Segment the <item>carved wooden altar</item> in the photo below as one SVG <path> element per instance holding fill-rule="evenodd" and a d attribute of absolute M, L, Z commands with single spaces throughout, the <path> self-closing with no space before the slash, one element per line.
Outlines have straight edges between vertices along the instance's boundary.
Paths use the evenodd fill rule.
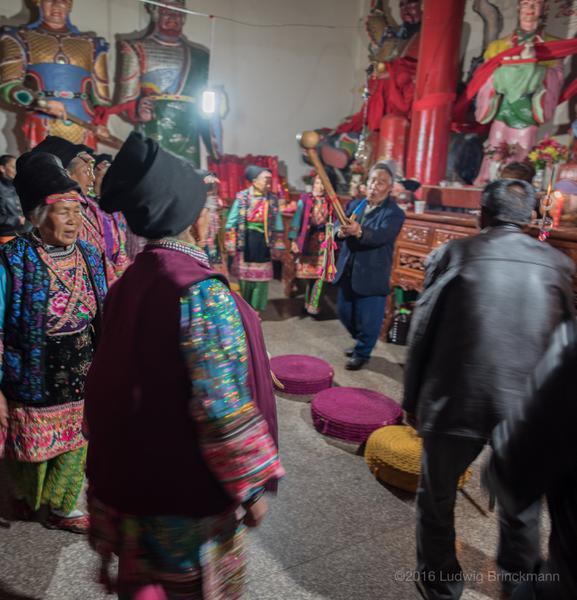
<path fill-rule="evenodd" d="M 406 291 L 421 291 L 425 273 L 425 259 L 431 251 L 450 240 L 473 235 L 479 231 L 477 218 L 473 216 L 452 214 L 445 212 L 428 212 L 424 214 L 407 213 L 407 217 L 396 243 L 391 278 L 391 286 L 397 286 Z M 552 231 L 549 243 L 566 254 L 577 264 L 577 227 L 560 227 Z M 394 296 L 390 293 L 381 338 L 385 339 L 393 318 L 394 304 Z M 530 226 L 528 233 L 534 237 L 538 237 L 538 227 Z M 577 299 L 577 278 L 574 285 L 575 293 Z"/>

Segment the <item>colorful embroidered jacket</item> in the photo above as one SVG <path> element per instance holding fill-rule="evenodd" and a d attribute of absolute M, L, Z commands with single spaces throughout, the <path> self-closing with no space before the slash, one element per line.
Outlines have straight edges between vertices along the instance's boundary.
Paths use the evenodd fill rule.
<path fill-rule="evenodd" d="M 47 269 L 38 252 L 36 242 L 30 236 L 22 236 L 0 247 L 0 259 L 9 275 L 7 283 L 6 297 L 8 301 L 4 324 L 2 390 L 9 399 L 17 399 L 20 404 L 31 405 L 42 404 L 44 400 L 44 354 L 47 314 L 47 305 L 49 297 L 50 279 Z M 95 291 L 100 315 L 107 288 L 104 270 L 100 254 L 93 246 L 79 239 L 77 243 L 87 265 L 92 285 Z"/>
<path fill-rule="evenodd" d="M 230 209 L 226 225 L 226 230 L 236 230 L 236 250 L 242 252 L 245 246 L 246 232 L 249 212 L 254 204 L 255 199 L 252 186 L 238 193 L 234 203 Z M 278 198 L 273 194 L 269 193 L 266 197 L 266 201 L 268 205 L 267 214 L 267 218 L 264 231 L 266 237 L 268 234 L 268 246 L 273 248 L 275 235 L 283 231 L 282 215 L 279 209 Z"/>
<path fill-rule="evenodd" d="M 318 229 L 322 226 L 326 226 L 326 223 L 332 220 L 333 216 L 333 209 L 328 197 L 323 197 L 317 204 L 315 197 L 310 193 L 306 193 L 301 196 L 298 202 L 297 209 L 292 219 L 288 236 L 289 240 L 295 240 L 301 252 L 304 248 L 307 236 L 311 228 L 314 227 Z"/>
<path fill-rule="evenodd" d="M 195 247 L 173 240 L 154 241 L 139 255 L 108 295 L 101 342 L 97 350 L 85 385 L 85 412 L 89 442 L 87 473 L 94 498 L 122 512 L 140 516 L 175 515 L 199 518 L 229 511 L 284 474 L 275 445 L 276 411 L 267 356 L 258 317 L 245 301 L 230 292 L 225 278 L 211 270 L 206 255 Z"/>

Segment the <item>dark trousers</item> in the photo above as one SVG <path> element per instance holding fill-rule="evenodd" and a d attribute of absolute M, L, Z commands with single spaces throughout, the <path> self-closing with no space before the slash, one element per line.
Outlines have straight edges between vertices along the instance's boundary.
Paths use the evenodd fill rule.
<path fill-rule="evenodd" d="M 461 568 L 456 557 L 455 544 L 454 509 L 459 478 L 480 453 L 485 445 L 484 440 L 454 436 L 430 435 L 424 438 L 421 478 L 417 495 L 417 570 L 423 574 L 423 584 L 430 600 L 452 600 L 460 598 L 464 587 Z M 511 591 L 519 580 L 506 575 L 510 573 L 532 573 L 539 562 L 539 502 L 520 514 L 510 516 L 501 509 L 499 513 L 500 535 L 497 563 L 502 573 L 504 591 Z"/>
<path fill-rule="evenodd" d="M 337 301 L 337 309 L 339 318 L 356 342 L 354 355 L 363 358 L 369 358 L 379 336 L 383 321 L 386 303 L 386 296 L 365 296 L 357 294 L 352 289 L 350 277 L 344 274 L 339 283 L 339 289 Z"/>

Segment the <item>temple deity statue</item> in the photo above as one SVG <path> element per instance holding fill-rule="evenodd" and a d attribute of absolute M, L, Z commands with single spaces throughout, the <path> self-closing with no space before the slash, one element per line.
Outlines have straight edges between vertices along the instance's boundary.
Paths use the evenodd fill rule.
<path fill-rule="evenodd" d="M 370 12 L 366 20 L 366 28 L 370 39 L 369 48 L 369 65 L 367 69 L 367 80 L 364 95 L 365 101 L 359 111 L 348 118 L 335 129 L 336 136 L 359 134 L 358 143 L 355 155 L 359 163 L 364 164 L 370 159 L 371 150 L 367 146 L 367 141 L 372 132 L 380 131 L 378 157 L 389 160 L 394 159 L 397 155 L 404 156 L 409 120 L 411 116 L 415 87 L 420 41 L 420 32 L 423 13 L 421 0 L 399 0 L 399 12 L 402 23 L 396 27 L 392 25 L 383 5 L 383 0 L 373 0 Z M 321 150 L 320 154 L 327 167 L 342 168 L 333 161 Z M 381 147 L 386 147 L 388 151 L 381 151 Z"/>
<path fill-rule="evenodd" d="M 120 79 L 118 85 L 118 103 L 136 102 L 135 120 L 142 132 L 158 142 L 161 147 L 174 153 L 200 167 L 200 137 L 210 155 L 216 155 L 218 145 L 210 119 L 202 114 L 202 95 L 208 84 L 209 51 L 206 47 L 193 43 L 184 36 L 183 31 L 186 14 L 164 6 L 146 5 L 152 17 L 151 31 L 139 39 L 120 42 Z M 185 7 L 185 0 L 168 0 L 164 3 L 177 9 Z"/>
<path fill-rule="evenodd" d="M 523 160 L 535 144 L 539 125 L 552 119 L 557 105 L 564 78 L 563 66 L 560 60 L 537 61 L 534 44 L 557 39 L 544 33 L 547 4 L 546 0 L 521 0 L 518 5 L 519 14 L 518 25 L 513 33 L 489 44 L 484 56 L 485 61 L 491 60 L 503 52 L 516 47 L 521 48 L 518 55 L 504 58 L 501 64 L 478 92 L 475 117 L 482 124 L 492 123 L 482 167 L 476 183 L 482 185 L 494 177 L 497 164 L 501 166 L 510 162 Z"/>
<path fill-rule="evenodd" d="M 100 131 L 91 124 L 95 106 L 109 104 L 109 82 L 107 60 L 108 45 L 104 39 L 80 32 L 70 21 L 73 0 L 33 0 L 39 10 L 39 17 L 33 24 L 16 27 L 3 27 L 0 31 L 0 98 L 22 110 L 22 125 L 25 138 L 29 147 L 33 147 L 49 135 L 59 136 L 75 143 L 84 143 L 92 148 L 96 148 L 96 134 L 107 135 L 105 128 Z"/>

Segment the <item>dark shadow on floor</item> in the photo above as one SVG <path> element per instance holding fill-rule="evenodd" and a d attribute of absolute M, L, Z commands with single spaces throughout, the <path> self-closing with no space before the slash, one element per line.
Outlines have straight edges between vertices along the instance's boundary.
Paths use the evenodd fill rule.
<path fill-rule="evenodd" d="M 393 486 L 385 482 L 380 479 L 376 478 L 376 480 L 379 484 L 390 492 L 395 497 L 409 505 L 414 505 L 415 503 L 416 493 L 409 492 Z"/>
<path fill-rule="evenodd" d="M 0 581 L 0 600 L 41 600 L 41 598 L 32 596 L 24 595 L 18 594 L 20 593 L 13 592 L 8 588 L 4 586 L 3 582 Z"/>
<path fill-rule="evenodd" d="M 373 356 L 367 365 L 365 365 L 364 369 L 381 374 L 402 384 L 404 377 L 404 370 L 402 366 L 396 363 L 391 362 L 382 357 Z"/>
<path fill-rule="evenodd" d="M 296 317 L 304 319 L 309 319 L 319 321 L 326 321 L 336 319 L 336 314 L 328 304 L 323 302 L 321 305 L 321 311 L 319 315 L 313 316 L 308 315 L 304 310 L 304 299 L 301 297 L 293 298 L 278 298 L 269 300 L 267 307 L 261 316 L 263 321 L 277 322 Z"/>

